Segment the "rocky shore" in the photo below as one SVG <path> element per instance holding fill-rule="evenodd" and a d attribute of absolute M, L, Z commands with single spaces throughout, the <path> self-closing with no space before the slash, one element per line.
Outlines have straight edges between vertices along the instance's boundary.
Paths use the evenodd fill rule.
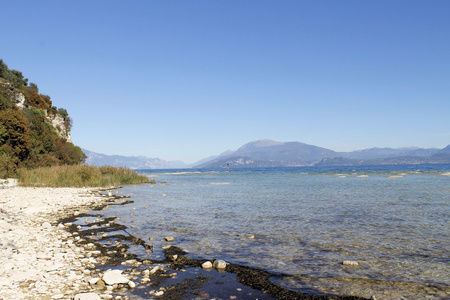
<path fill-rule="evenodd" d="M 134 202 L 98 190 L 73 188 L 32 188 L 8 187 L 0 189 L 0 300 L 25 299 L 68 299 L 73 300 L 126 299 L 264 299 L 362 299 L 357 297 L 305 294 L 287 290 L 271 282 L 271 273 L 225 262 L 219 259 L 206 260 L 188 258 L 185 251 L 173 245 L 173 237 L 165 237 L 164 259 L 143 259 L 128 251 L 132 248 L 151 256 L 154 251 L 152 244 L 128 234 L 126 227 L 115 222 L 115 218 L 103 218 L 100 211 L 108 205 L 122 205 Z"/>
<path fill-rule="evenodd" d="M 6 187 L 0 189 L 0 300 L 17 299 L 100 299 L 96 293 L 88 298 L 82 298 L 90 295 L 81 295 L 94 291 L 90 284 L 90 280 L 96 276 L 95 265 L 97 261 L 95 254 L 85 248 L 76 246 L 76 241 L 80 238 L 66 230 L 66 225 L 58 223 L 59 219 L 65 216 L 81 213 L 93 205 L 100 205 L 108 199 L 91 189 L 65 188 L 36 188 Z"/>

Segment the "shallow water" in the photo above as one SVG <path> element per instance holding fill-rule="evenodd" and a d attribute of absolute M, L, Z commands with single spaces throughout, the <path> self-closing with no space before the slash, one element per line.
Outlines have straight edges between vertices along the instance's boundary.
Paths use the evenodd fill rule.
<path fill-rule="evenodd" d="M 129 227 L 128 232 L 147 241 L 152 236 L 154 249 L 162 249 L 164 236 L 174 236 L 176 245 L 188 251 L 192 257 L 210 259 L 223 259 L 230 262 L 260 268 L 279 274 L 274 280 L 282 286 L 296 290 L 353 295 L 367 297 L 374 295 L 379 299 L 434 299 L 450 298 L 450 179 L 448 166 L 422 166 L 414 166 L 379 169 L 374 168 L 322 170 L 303 168 L 221 172 L 217 171 L 183 172 L 152 171 L 144 174 L 156 179 L 157 183 L 123 187 L 118 194 L 130 195 L 133 204 L 111 207 L 105 211 L 105 216 L 119 216 L 118 222 Z M 151 254 L 137 253 L 142 256 L 163 257 L 161 250 Z M 341 263 L 346 260 L 357 261 L 359 266 L 346 266 Z"/>

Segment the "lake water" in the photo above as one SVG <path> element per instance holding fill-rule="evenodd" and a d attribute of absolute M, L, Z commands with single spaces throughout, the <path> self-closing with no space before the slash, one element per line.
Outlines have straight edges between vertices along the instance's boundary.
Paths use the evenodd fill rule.
<path fill-rule="evenodd" d="M 411 166 L 328 168 L 299 168 L 217 171 L 211 170 L 147 171 L 142 173 L 156 180 L 155 184 L 128 186 L 118 190 L 119 194 L 130 195 L 134 203 L 123 206 L 112 206 L 104 212 L 106 216 L 119 216 L 117 222 L 127 226 L 130 233 L 145 240 L 152 236 L 155 252 L 149 255 L 135 250 L 141 256 L 162 257 L 163 236 L 174 236 L 176 245 L 188 251 L 191 257 L 209 259 L 223 259 L 229 262 L 267 270 L 275 274 L 273 279 L 277 284 L 290 289 L 315 293 L 332 293 L 370 297 L 374 295 L 379 299 L 450 299 L 450 165 L 415 165 Z M 358 262 L 358 266 L 342 265 L 346 260 Z"/>

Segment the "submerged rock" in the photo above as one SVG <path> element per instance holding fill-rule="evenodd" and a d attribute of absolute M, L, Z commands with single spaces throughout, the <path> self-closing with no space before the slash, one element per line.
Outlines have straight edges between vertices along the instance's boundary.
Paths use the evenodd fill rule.
<path fill-rule="evenodd" d="M 172 236 L 168 236 L 164 238 L 166 242 L 167 241 L 169 242 L 174 241 L 174 237 Z"/>
<path fill-rule="evenodd" d="M 341 264 L 348 266 L 357 266 L 360 264 L 356 261 L 343 261 L 343 263 Z"/>

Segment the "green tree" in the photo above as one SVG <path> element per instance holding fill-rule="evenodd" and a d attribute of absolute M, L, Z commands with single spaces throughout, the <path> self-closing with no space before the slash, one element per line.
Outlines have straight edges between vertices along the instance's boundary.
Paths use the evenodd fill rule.
<path fill-rule="evenodd" d="M 29 87 L 38 93 L 39 93 L 39 90 L 37 84 L 36 84 L 32 82 L 29 84 Z"/>

